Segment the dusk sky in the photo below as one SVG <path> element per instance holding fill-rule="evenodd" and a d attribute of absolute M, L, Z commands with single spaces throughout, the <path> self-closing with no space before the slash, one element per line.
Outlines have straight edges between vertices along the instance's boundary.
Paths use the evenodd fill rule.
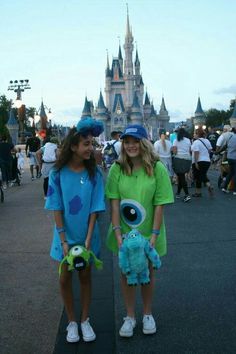
<path fill-rule="evenodd" d="M 106 59 L 106 50 L 108 50 L 110 62 L 118 55 L 119 37 L 122 47 L 122 53 L 124 58 L 123 46 L 126 27 L 126 1 L 120 0 L 43 0 L 39 1 L 25 0 L 0 0 L 0 40 L 1 46 L 0 95 L 5 94 L 8 99 L 15 99 L 16 93 L 7 90 L 10 80 L 29 79 L 31 89 L 22 93 L 23 102 L 28 106 L 39 108 L 42 96 L 46 106 L 52 109 L 54 122 L 66 125 L 72 125 L 80 119 L 85 97 L 97 104 L 100 88 L 104 96 Z M 141 70 L 145 87 L 158 112 L 163 94 L 171 121 L 181 121 L 193 115 L 195 111 L 199 94 L 204 110 L 214 108 L 227 110 L 231 100 L 236 97 L 236 32 L 235 28 L 236 0 L 128 0 L 129 16 L 135 43 L 138 48 Z"/>

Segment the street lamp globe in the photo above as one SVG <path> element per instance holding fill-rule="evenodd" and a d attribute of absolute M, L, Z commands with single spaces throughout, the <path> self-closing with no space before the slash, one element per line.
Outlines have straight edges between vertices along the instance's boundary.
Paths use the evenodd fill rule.
<path fill-rule="evenodd" d="M 23 104 L 22 101 L 23 100 L 17 99 L 14 101 L 14 104 L 15 108 L 19 109 L 22 105 Z"/>
<path fill-rule="evenodd" d="M 40 116 L 37 112 L 34 116 L 35 125 L 36 124 L 40 121 Z"/>

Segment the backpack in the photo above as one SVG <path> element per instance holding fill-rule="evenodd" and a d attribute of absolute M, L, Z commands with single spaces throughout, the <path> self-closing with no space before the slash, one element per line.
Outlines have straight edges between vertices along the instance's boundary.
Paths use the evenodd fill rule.
<path fill-rule="evenodd" d="M 118 142 L 116 141 L 112 143 L 109 143 L 109 141 L 104 149 L 103 154 L 103 155 L 106 166 L 106 167 L 110 167 L 113 163 L 118 157 L 118 155 L 116 151 L 114 145 Z"/>
<path fill-rule="evenodd" d="M 43 162 L 47 163 L 51 163 L 56 161 L 56 155 L 57 145 L 49 142 L 45 144 L 44 149 L 43 156 L 42 158 Z"/>

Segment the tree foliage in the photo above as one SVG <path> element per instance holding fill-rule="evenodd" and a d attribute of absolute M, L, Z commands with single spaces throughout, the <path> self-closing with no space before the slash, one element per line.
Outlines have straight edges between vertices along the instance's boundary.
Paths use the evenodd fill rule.
<path fill-rule="evenodd" d="M 207 126 L 216 127 L 222 126 L 225 124 L 229 124 L 230 122 L 230 118 L 232 114 L 234 108 L 235 102 L 235 100 L 231 100 L 229 108 L 227 111 L 221 110 L 219 110 L 212 108 L 205 112 L 206 116 L 206 124 Z"/>
<path fill-rule="evenodd" d="M 8 120 L 9 115 L 8 114 L 11 103 L 11 101 L 7 99 L 5 95 L 1 95 L 0 98 L 0 135 L 5 135 L 9 136 L 9 134 L 8 130 L 6 126 L 6 124 Z"/>

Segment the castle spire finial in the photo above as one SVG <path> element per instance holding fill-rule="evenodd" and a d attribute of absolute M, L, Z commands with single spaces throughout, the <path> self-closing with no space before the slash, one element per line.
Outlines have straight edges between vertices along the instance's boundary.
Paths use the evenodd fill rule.
<path fill-rule="evenodd" d="M 107 69 L 109 69 L 109 60 L 108 49 L 106 49 L 107 55 Z"/>
<path fill-rule="evenodd" d="M 126 32 L 126 36 L 129 36 L 131 33 L 130 25 L 129 20 L 129 14 L 128 3 L 126 3 L 127 9 L 127 23 Z"/>

